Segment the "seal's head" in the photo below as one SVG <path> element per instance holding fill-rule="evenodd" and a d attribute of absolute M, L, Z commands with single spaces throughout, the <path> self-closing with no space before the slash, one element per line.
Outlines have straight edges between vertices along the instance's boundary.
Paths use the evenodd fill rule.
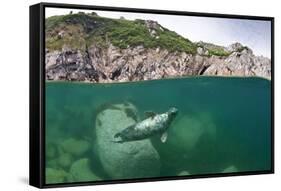
<path fill-rule="evenodd" d="M 173 107 L 169 109 L 168 112 L 169 116 L 175 117 L 177 115 L 178 111 L 178 109 L 174 107 Z"/>

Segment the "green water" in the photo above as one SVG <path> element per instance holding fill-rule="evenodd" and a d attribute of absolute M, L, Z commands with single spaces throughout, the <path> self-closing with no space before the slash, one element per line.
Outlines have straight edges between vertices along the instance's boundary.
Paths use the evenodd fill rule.
<path fill-rule="evenodd" d="M 92 84 L 68 82 L 46 82 L 46 183 L 52 183 L 107 180 L 113 179 L 103 168 L 97 152 L 95 154 L 95 120 L 101 105 L 129 102 L 136 106 L 140 119 L 144 118 L 143 112 L 149 110 L 158 113 L 166 112 L 171 106 L 178 107 L 179 114 L 168 130 L 168 138 L 166 143 L 161 143 L 157 137 L 152 137 L 151 142 L 159 154 L 161 166 L 159 176 L 174 176 L 182 174 L 209 174 L 214 173 L 271 170 L 271 81 L 259 78 L 234 78 L 212 77 L 195 77 L 191 78 L 171 79 L 129 83 L 111 84 Z M 86 159 L 89 165 L 84 165 L 83 170 L 74 176 L 75 169 L 72 165 L 81 158 Z"/>

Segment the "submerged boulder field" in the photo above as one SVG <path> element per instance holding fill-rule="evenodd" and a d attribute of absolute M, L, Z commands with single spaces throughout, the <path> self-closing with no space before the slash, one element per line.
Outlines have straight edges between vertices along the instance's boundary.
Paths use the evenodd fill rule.
<path fill-rule="evenodd" d="M 105 172 L 110 178 L 115 179 L 125 179 L 151 177 L 155 177 L 159 176 L 161 163 L 160 162 L 160 158 L 158 153 L 151 143 L 149 139 L 139 140 L 141 141 L 128 142 L 124 144 L 114 142 L 114 136 L 116 133 L 133 124 L 136 123 L 137 113 L 136 107 L 129 103 L 123 104 L 115 104 L 110 106 L 99 112 L 96 117 L 96 121 L 95 130 L 96 138 L 94 144 L 96 147 L 96 154 L 98 155 L 102 165 Z"/>
<path fill-rule="evenodd" d="M 269 79 L 271 78 L 271 59 L 261 56 L 256 56 L 250 48 L 239 43 L 234 43 L 227 47 L 219 46 L 214 44 L 203 42 L 193 42 L 151 20 L 140 20 L 112 19 L 99 16 L 95 13 L 80 13 L 60 16 L 53 16 L 46 19 L 46 80 L 52 80 L 81 81 L 98 83 L 135 81 L 166 78 L 174 77 L 206 75 L 217 76 L 257 76 Z"/>

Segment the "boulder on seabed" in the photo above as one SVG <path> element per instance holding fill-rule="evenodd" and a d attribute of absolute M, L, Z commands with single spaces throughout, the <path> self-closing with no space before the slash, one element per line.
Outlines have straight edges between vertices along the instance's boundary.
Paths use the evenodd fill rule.
<path fill-rule="evenodd" d="M 55 144 L 53 143 L 47 143 L 46 146 L 46 158 L 49 160 L 56 158 L 58 152 Z"/>
<path fill-rule="evenodd" d="M 187 171 L 182 171 L 177 174 L 179 176 L 186 176 L 191 174 Z"/>
<path fill-rule="evenodd" d="M 73 163 L 70 169 L 70 174 L 68 177 L 68 181 L 71 182 L 79 182 L 94 181 L 101 180 L 98 176 L 93 173 L 90 167 L 90 162 L 88 158 L 83 158 L 78 160 Z"/>
<path fill-rule="evenodd" d="M 130 142 L 120 143 L 113 142 L 114 138 L 114 135 L 127 127 L 136 123 L 137 115 L 137 110 L 135 106 L 130 103 L 126 103 L 122 104 L 116 104 L 109 106 L 98 113 L 96 117 L 96 127 L 95 125 L 96 140 L 95 144 L 98 155 L 105 171 L 111 178 L 116 179 L 131 178 L 135 178 L 152 177 L 159 176 L 160 170 L 160 159 L 158 153 L 152 145 L 150 140 L 148 139 Z"/>
<path fill-rule="evenodd" d="M 73 158 L 71 154 L 67 153 L 61 153 L 57 160 L 58 165 L 63 168 L 67 168 L 70 167 L 71 163 L 72 165 L 73 159 Z"/>
<path fill-rule="evenodd" d="M 90 147 L 90 146 L 89 142 L 85 140 L 81 140 L 72 138 L 69 138 L 67 139 L 61 143 L 61 146 L 64 152 L 69 153 L 75 156 L 80 156 L 87 152 Z"/>
<path fill-rule="evenodd" d="M 64 170 L 59 170 L 51 168 L 46 168 L 46 183 L 48 184 L 61 183 L 65 182 L 68 175 Z"/>
<path fill-rule="evenodd" d="M 238 170 L 236 166 L 232 165 L 230 166 L 229 166 L 222 171 L 222 173 L 229 173 L 238 172 Z"/>
<path fill-rule="evenodd" d="M 183 154 L 189 159 L 188 155 L 192 155 L 193 149 L 196 149 L 196 146 L 200 140 L 200 138 L 204 135 L 208 136 L 209 138 L 214 139 L 216 135 L 216 127 L 211 117 L 208 113 L 203 113 L 199 114 L 192 114 L 188 115 L 180 116 L 173 122 L 168 130 L 168 136 L 167 141 L 164 145 L 158 140 L 156 146 L 167 154 L 173 156 L 177 153 Z"/>
<path fill-rule="evenodd" d="M 210 115 L 206 113 L 204 113 L 200 114 L 186 115 L 181 117 L 173 123 L 173 127 L 171 128 L 170 135 L 170 141 L 169 143 L 173 145 L 180 150 L 188 152 L 195 148 L 196 145 L 200 139 L 202 135 L 207 135 L 214 138 L 216 134 L 216 127 Z"/>
<path fill-rule="evenodd" d="M 189 173 L 191 169 L 189 169 L 192 164 L 189 160 L 193 157 L 198 153 L 198 147 L 202 140 L 207 140 L 212 144 L 216 137 L 216 126 L 210 114 L 206 113 L 191 113 L 187 115 L 180 115 L 173 121 L 171 125 L 167 131 L 168 135 L 166 143 L 163 144 L 160 140 L 160 137 L 155 136 L 152 140 L 154 146 L 159 153 L 162 160 L 163 174 L 169 176 L 175 174 L 182 171 L 182 169 L 186 169 Z"/>

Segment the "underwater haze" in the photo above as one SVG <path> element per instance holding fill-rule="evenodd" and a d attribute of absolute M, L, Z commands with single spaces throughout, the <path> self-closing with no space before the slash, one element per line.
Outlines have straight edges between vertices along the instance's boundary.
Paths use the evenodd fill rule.
<path fill-rule="evenodd" d="M 46 82 L 46 129 L 46 184 L 129 179 L 194 175 L 271 170 L 271 81 L 256 77 L 186 77 L 188 78 L 167 79 L 126 83 L 97 84 L 91 83 L 65 82 Z M 167 131 L 168 136 L 166 142 L 161 142 L 160 135 L 151 136 L 150 138 L 136 141 L 120 143 L 114 142 L 114 135 L 129 126 L 142 121 L 147 118 L 144 113 L 150 111 L 160 114 L 168 111 L 172 107 L 178 108 L 178 114 L 171 124 Z"/>

